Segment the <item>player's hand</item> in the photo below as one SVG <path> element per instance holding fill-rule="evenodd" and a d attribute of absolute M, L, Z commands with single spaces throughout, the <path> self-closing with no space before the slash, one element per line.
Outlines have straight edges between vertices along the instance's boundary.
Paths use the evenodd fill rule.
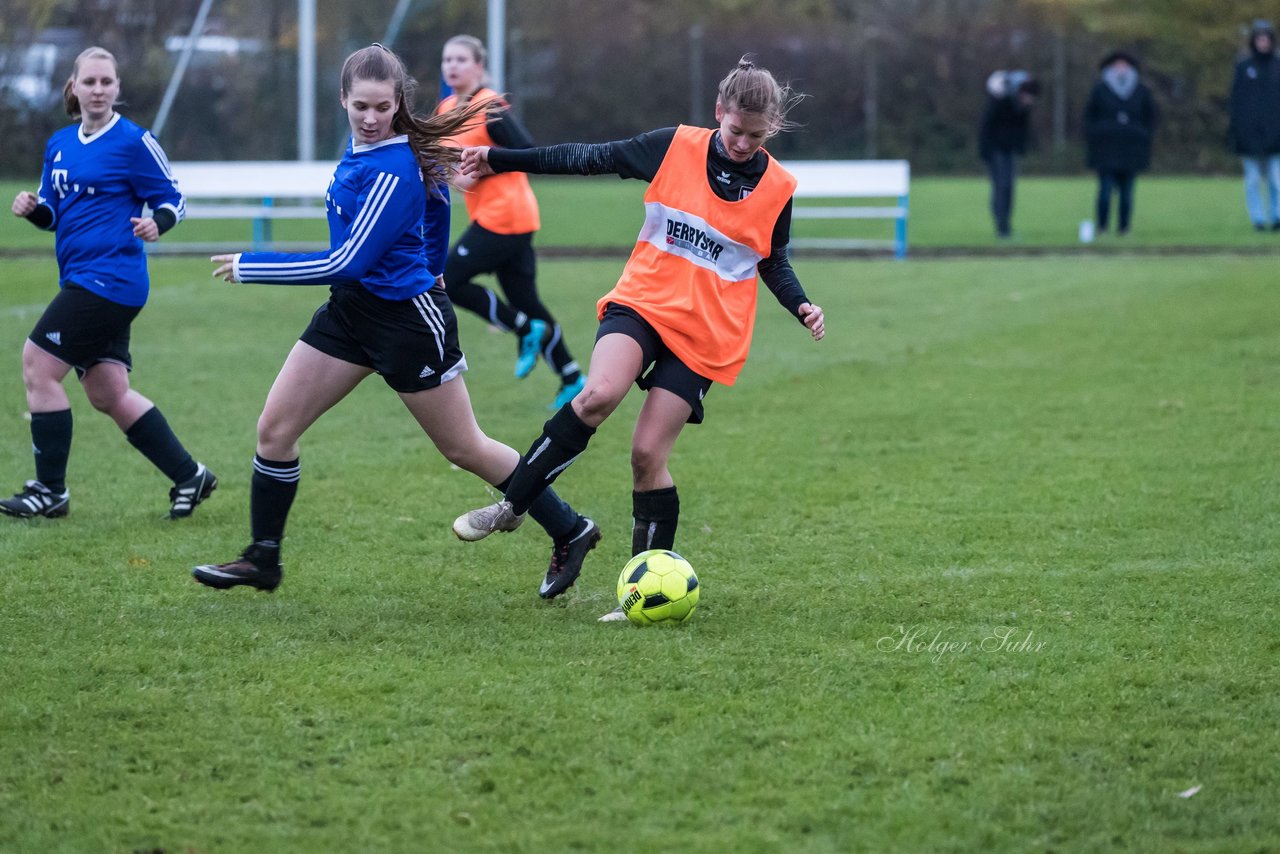
<path fill-rule="evenodd" d="M 131 217 L 130 220 L 134 227 L 133 235 L 147 242 L 156 242 L 160 236 L 158 227 L 153 219 L 149 217 L 144 218 L 136 217 Z"/>
<path fill-rule="evenodd" d="M 463 150 L 459 167 L 459 171 L 464 177 L 476 179 L 496 174 L 488 162 L 489 146 L 477 146 L 467 148 Z"/>
<path fill-rule="evenodd" d="M 24 218 L 33 212 L 38 205 L 37 197 L 32 193 L 28 191 L 21 191 L 16 196 L 12 205 L 12 211 L 15 216 Z"/>
<path fill-rule="evenodd" d="M 218 278 L 231 283 L 237 282 L 235 275 L 235 262 L 238 256 L 237 254 L 223 254 L 211 256 L 210 261 L 219 265 L 212 274 L 214 278 Z"/>
<path fill-rule="evenodd" d="M 450 170 L 450 184 L 456 189 L 462 192 L 470 191 L 479 181 L 478 177 L 463 174 L 460 167 Z"/>
<path fill-rule="evenodd" d="M 824 337 L 825 333 L 824 315 L 823 311 L 819 306 L 804 302 L 798 309 L 799 315 L 806 327 L 810 330 L 815 341 L 820 340 Z"/>

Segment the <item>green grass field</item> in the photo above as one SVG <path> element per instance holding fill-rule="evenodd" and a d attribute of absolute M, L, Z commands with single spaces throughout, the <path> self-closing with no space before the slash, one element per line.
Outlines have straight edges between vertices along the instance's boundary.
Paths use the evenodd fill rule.
<path fill-rule="evenodd" d="M 191 564 L 232 558 L 245 543 L 253 425 L 274 373 L 324 292 L 213 283 L 202 259 L 154 259 L 152 300 L 134 328 L 135 386 L 159 402 L 180 435 L 223 485 L 187 522 L 162 523 L 168 485 L 76 391 L 69 518 L 0 526 L 0 851 L 1098 851 L 1272 851 L 1280 849 L 1277 620 L 1280 504 L 1275 449 L 1280 438 L 1280 299 L 1272 258 L 1222 254 L 1185 258 L 1092 255 L 909 261 L 797 261 L 802 280 L 828 313 L 828 339 L 816 344 L 764 296 L 752 357 L 737 387 L 712 390 L 707 425 L 686 431 L 673 464 L 684 504 L 678 547 L 701 573 L 703 601 L 690 623 L 669 630 L 598 624 L 629 551 L 628 437 L 638 400 L 628 400 L 558 486 L 607 533 L 575 589 L 550 604 L 535 596 L 548 548 L 536 526 L 474 545 L 456 542 L 448 528 L 456 513 L 489 500 L 479 481 L 443 463 L 388 390 L 371 379 L 303 438 L 303 478 L 285 549 L 286 582 L 276 594 L 208 591 L 189 580 Z M 56 279 L 50 258 L 0 259 L 0 470 L 6 490 L 32 474 L 17 353 Z M 556 387 L 543 367 L 522 383 L 511 379 L 512 341 L 461 318 L 476 412 L 489 433 L 523 449 L 537 432 Z M 616 278 L 620 261 L 543 262 L 542 288 L 580 358 L 589 356 L 593 300 Z"/>

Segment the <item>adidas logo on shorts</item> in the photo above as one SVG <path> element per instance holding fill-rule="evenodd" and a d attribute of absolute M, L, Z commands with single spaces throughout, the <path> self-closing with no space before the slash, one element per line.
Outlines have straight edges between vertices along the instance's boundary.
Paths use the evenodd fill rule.
<path fill-rule="evenodd" d="M 435 371 L 428 366 L 424 366 L 424 367 L 419 376 L 419 378 L 426 378 L 434 375 Z"/>
<path fill-rule="evenodd" d="M 54 344 L 60 346 L 61 344 L 61 340 L 60 332 L 56 331 L 47 333 L 45 337 L 49 340 Z"/>

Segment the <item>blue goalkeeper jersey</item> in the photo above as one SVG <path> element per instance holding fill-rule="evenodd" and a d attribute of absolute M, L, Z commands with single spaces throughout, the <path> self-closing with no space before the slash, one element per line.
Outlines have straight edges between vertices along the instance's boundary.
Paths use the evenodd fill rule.
<path fill-rule="evenodd" d="M 131 306 L 144 306 L 150 289 L 143 241 L 135 236 L 130 218 L 141 216 L 144 203 L 154 211 L 168 207 L 179 222 L 185 217 L 185 204 L 160 145 L 148 131 L 116 113 L 106 126 L 90 136 L 84 136 L 79 123 L 54 132 L 46 147 L 38 202 L 52 210 L 53 218 L 48 228 L 56 233 L 56 253 L 62 287 L 72 282 L 115 303 Z"/>
<path fill-rule="evenodd" d="M 386 300 L 405 301 L 430 289 L 443 271 L 448 248 L 450 217 L 447 185 L 428 191 L 423 182 L 420 167 L 406 136 L 401 135 L 371 145 L 349 145 L 331 180 L 326 201 L 331 248 L 326 252 L 306 253 L 250 252 L 240 254 L 235 261 L 235 277 L 238 281 L 270 284 L 359 285 Z"/>

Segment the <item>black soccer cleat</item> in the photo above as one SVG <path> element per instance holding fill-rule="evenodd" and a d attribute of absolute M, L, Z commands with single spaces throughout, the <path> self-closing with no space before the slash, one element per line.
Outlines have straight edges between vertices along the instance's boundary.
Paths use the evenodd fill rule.
<path fill-rule="evenodd" d="M 279 558 L 279 550 L 253 544 L 244 551 L 239 559 L 229 563 L 217 565 L 201 565 L 193 568 L 193 576 L 199 583 L 222 591 L 242 584 L 267 592 L 273 592 L 281 583 L 283 571 Z"/>
<path fill-rule="evenodd" d="M 197 463 L 197 472 L 189 479 L 171 488 L 169 492 L 171 507 L 166 519 L 177 519 L 191 516 L 196 506 L 208 498 L 218 485 L 218 481 L 215 475 L 201 463 Z"/>
<path fill-rule="evenodd" d="M 597 545 L 602 538 L 602 533 L 594 521 L 582 516 L 585 526 L 582 531 L 575 535 L 555 543 L 549 567 L 544 580 L 539 589 L 539 595 L 545 599 L 554 598 L 569 589 L 575 582 L 579 576 L 587 553 Z"/>
<path fill-rule="evenodd" d="M 0 500 L 0 513 L 17 518 L 30 518 L 37 517 L 56 518 L 65 517 L 69 510 L 69 491 L 64 489 L 62 493 L 54 493 L 39 481 L 31 480 L 25 482 L 23 490 L 10 498 Z"/>

